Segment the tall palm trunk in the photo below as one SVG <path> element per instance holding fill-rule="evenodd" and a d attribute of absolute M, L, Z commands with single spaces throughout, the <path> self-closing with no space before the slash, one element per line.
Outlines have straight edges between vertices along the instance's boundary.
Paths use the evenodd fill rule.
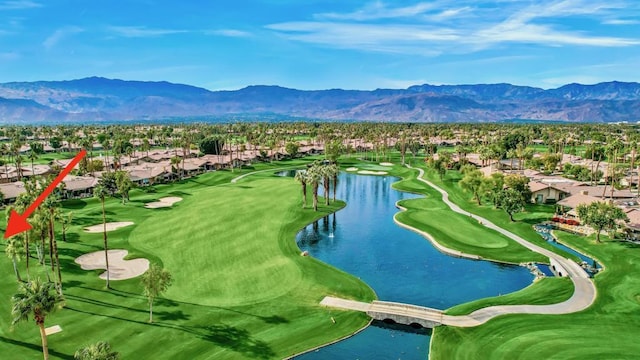
<path fill-rule="evenodd" d="M 103 223 L 103 234 L 104 250 L 105 254 L 106 272 L 106 285 L 107 289 L 110 289 L 110 281 L 108 253 L 107 231 L 106 228 L 106 217 L 104 199 L 103 197 L 101 200 L 102 205 Z"/>
<path fill-rule="evenodd" d="M 313 205 L 314 211 L 317 211 L 318 209 L 318 194 L 319 182 L 315 181 L 312 185 L 313 185 Z"/>
<path fill-rule="evenodd" d="M 50 221 L 50 247 L 54 257 L 51 259 L 52 263 L 52 271 L 54 267 L 54 259 L 55 261 L 55 267 L 57 271 L 57 285 L 58 293 L 62 296 L 62 280 L 57 243 L 55 238 L 54 225 L 54 215 L 52 211 Z"/>
<path fill-rule="evenodd" d="M 323 179 L 324 193 L 325 201 L 325 205 L 329 205 L 330 195 L 330 178 L 327 176 L 326 175 Z"/>
<path fill-rule="evenodd" d="M 29 264 L 30 253 L 29 248 L 29 231 L 28 231 L 26 232 L 25 233 L 25 258 L 26 268 L 27 274 L 27 278 L 30 279 Z"/>
<path fill-rule="evenodd" d="M 338 180 L 338 174 L 336 173 L 334 173 L 333 178 L 333 200 L 335 203 L 336 199 L 336 192 Z"/>
<path fill-rule="evenodd" d="M 15 253 L 12 256 L 12 261 L 14 272 L 18 282 L 22 282 L 22 280 L 18 269 L 17 262 L 17 257 Z"/>
<path fill-rule="evenodd" d="M 51 215 L 49 222 L 48 230 L 49 234 L 49 257 L 52 274 L 53 273 L 55 272 L 55 265 L 53 251 L 54 253 L 53 244 L 54 233 L 53 220 L 53 216 Z"/>
<path fill-rule="evenodd" d="M 307 186 L 306 182 L 301 182 L 302 190 L 303 201 L 302 208 L 304 209 L 307 203 Z"/>
<path fill-rule="evenodd" d="M 47 337 L 44 325 L 44 319 L 40 320 L 40 319 L 36 320 L 36 321 L 40 331 L 42 346 L 44 360 L 49 360 L 49 356 L 48 345 Z"/>

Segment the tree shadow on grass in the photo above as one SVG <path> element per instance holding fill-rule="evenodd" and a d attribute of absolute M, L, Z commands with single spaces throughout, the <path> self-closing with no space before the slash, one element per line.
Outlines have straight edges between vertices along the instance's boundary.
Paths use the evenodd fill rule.
<path fill-rule="evenodd" d="M 60 237 L 60 242 L 65 243 L 76 243 L 80 241 L 80 235 L 74 232 L 70 232 L 72 233 L 66 233 L 65 235 L 66 241 L 63 241 Z"/>
<path fill-rule="evenodd" d="M 178 190 L 176 190 L 168 192 L 168 194 L 176 196 L 192 196 L 192 194 L 190 193 Z"/>
<path fill-rule="evenodd" d="M 276 355 L 269 345 L 265 342 L 254 338 L 247 330 L 224 324 L 219 324 L 204 326 L 186 326 L 160 322 L 151 323 L 123 318 L 115 316 L 102 314 L 74 308 L 69 306 L 65 309 L 73 311 L 97 316 L 101 316 L 142 325 L 159 327 L 181 331 L 197 336 L 203 340 L 213 343 L 218 346 L 240 353 L 248 357 L 259 359 L 265 359 L 272 358 Z M 159 313 L 154 312 L 154 316 Z"/>
<path fill-rule="evenodd" d="M 290 323 L 288 322 L 290 321 L 283 317 L 277 315 L 267 316 L 261 316 L 255 315 L 258 317 L 266 323 L 271 324 L 279 324 Z"/>
<path fill-rule="evenodd" d="M 0 336 L 0 343 L 10 344 L 27 348 L 31 349 L 35 351 L 42 352 L 42 346 L 39 344 L 33 344 L 8 338 L 6 337 Z M 69 354 L 60 353 L 50 346 L 49 345 L 48 351 L 49 349 L 49 354 L 62 359 L 68 360 L 72 360 L 75 358 Z M 9 354 L 5 354 L 5 351 L 3 351 L 3 356 Z"/>
<path fill-rule="evenodd" d="M 69 209 L 75 210 L 82 209 L 87 206 L 87 202 L 83 200 L 77 199 L 71 199 L 69 200 L 65 200 L 63 203 L 64 208 Z"/>
<path fill-rule="evenodd" d="M 108 302 L 98 300 L 79 296 L 71 294 L 65 294 L 65 296 L 68 300 L 75 301 L 83 302 L 87 304 L 96 306 L 105 307 L 135 312 L 145 313 L 149 311 L 146 308 L 142 309 L 133 308 L 128 306 L 119 305 Z"/>
<path fill-rule="evenodd" d="M 214 308 L 220 310 L 232 312 L 257 318 L 269 324 L 284 324 L 289 323 L 289 320 L 281 316 L 276 315 L 266 316 L 253 314 L 229 308 L 206 305 L 177 301 L 171 299 L 163 298 L 158 298 L 155 302 L 156 306 L 171 307 L 180 306 L 181 304 L 209 308 Z M 112 289 L 112 290 L 126 294 L 130 294 L 133 295 L 133 293 L 129 292 Z"/>
<path fill-rule="evenodd" d="M 623 246 L 632 249 L 640 249 L 640 243 L 636 243 L 628 241 L 615 241 L 617 242 Z"/>
<path fill-rule="evenodd" d="M 84 285 L 84 282 L 79 281 L 75 280 L 64 280 L 63 278 L 63 289 L 67 289 L 77 287 L 81 287 L 81 285 Z"/>
<path fill-rule="evenodd" d="M 165 321 L 186 321 L 191 319 L 191 315 L 185 313 L 181 310 L 169 311 L 162 311 L 154 310 L 153 314 L 154 318 L 156 318 Z"/>
<path fill-rule="evenodd" d="M 218 325 L 211 325 L 197 330 L 200 334 L 201 338 L 207 341 L 212 342 L 218 345 L 249 356 L 252 358 L 267 359 L 274 357 L 275 354 L 268 344 L 260 340 L 253 338 L 250 333 L 246 330 L 223 324 Z"/>

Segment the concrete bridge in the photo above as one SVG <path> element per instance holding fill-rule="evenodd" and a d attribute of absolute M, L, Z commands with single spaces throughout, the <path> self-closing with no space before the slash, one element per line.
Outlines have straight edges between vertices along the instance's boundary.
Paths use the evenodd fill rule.
<path fill-rule="evenodd" d="M 321 301 L 321 305 L 331 307 L 365 312 L 373 319 L 382 321 L 395 323 L 417 327 L 433 328 L 442 324 L 444 315 L 441 310 L 408 304 L 380 301 L 374 301 L 371 303 L 366 303 L 327 296 Z"/>

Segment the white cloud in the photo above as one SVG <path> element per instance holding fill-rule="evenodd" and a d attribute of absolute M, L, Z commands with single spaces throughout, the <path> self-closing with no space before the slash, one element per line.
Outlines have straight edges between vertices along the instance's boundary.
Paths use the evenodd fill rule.
<path fill-rule="evenodd" d="M 26 0 L 15 0 L 11 1 L 6 1 L 0 2 L 0 10 L 12 10 L 29 9 L 42 7 L 43 5 L 37 2 Z"/>
<path fill-rule="evenodd" d="M 435 21 L 443 21 L 448 20 L 452 18 L 457 17 L 462 14 L 472 12 L 473 8 L 466 6 L 466 7 L 451 9 L 447 9 L 440 12 L 429 17 L 431 19 Z"/>
<path fill-rule="evenodd" d="M 626 19 L 610 19 L 602 22 L 602 24 L 609 25 L 635 25 L 640 24 L 640 20 Z"/>
<path fill-rule="evenodd" d="M 68 36 L 84 31 L 83 29 L 75 26 L 68 26 L 56 30 L 53 34 L 46 38 L 42 44 L 47 50 L 52 48 L 58 44 L 61 40 Z"/>
<path fill-rule="evenodd" d="M 110 26 L 108 29 L 116 35 L 118 36 L 131 38 L 152 37 L 157 37 L 167 35 L 177 34 L 182 33 L 186 33 L 186 30 L 166 29 L 159 29 L 149 28 L 142 26 Z"/>
<path fill-rule="evenodd" d="M 325 45 L 334 47 L 363 49 L 371 51 L 399 53 L 419 53 L 423 55 L 434 55 L 439 54 L 439 50 L 420 46 L 421 43 L 433 41 L 438 42 L 455 41 L 459 39 L 459 35 L 455 31 L 444 28 L 436 28 L 408 25 L 385 25 L 350 23 L 304 22 L 290 22 L 268 25 L 268 29 L 280 31 L 287 38 L 300 41 Z"/>
<path fill-rule="evenodd" d="M 211 35 L 216 35 L 230 37 L 248 37 L 252 36 L 252 34 L 248 32 L 234 29 L 222 29 L 218 30 L 214 30 L 205 32 L 206 34 Z"/>
<path fill-rule="evenodd" d="M 353 12 L 314 14 L 315 21 L 295 21 L 271 24 L 265 27 L 291 40 L 317 44 L 329 47 L 367 51 L 395 52 L 420 55 L 431 55 L 446 52 L 467 53 L 495 47 L 505 43 L 532 44 L 542 46 L 566 46 L 621 47 L 639 45 L 640 39 L 617 36 L 600 36 L 597 29 L 573 27 L 564 23 L 559 24 L 558 20 L 568 18 L 587 18 L 602 21 L 601 17 L 609 17 L 617 12 L 625 11 L 626 0 L 549 0 L 536 2 L 508 1 L 481 2 L 441 0 L 432 2 L 421 2 L 411 6 L 393 7 L 382 2 L 375 2 Z"/>
<path fill-rule="evenodd" d="M 380 19 L 385 19 L 407 17 L 413 17 L 424 13 L 437 7 L 437 2 L 421 2 L 414 5 L 403 7 L 391 8 L 382 2 L 378 1 L 368 5 L 361 9 L 350 13 L 324 13 L 315 15 L 318 18 L 323 18 L 341 20 L 353 20 L 360 21 Z"/>

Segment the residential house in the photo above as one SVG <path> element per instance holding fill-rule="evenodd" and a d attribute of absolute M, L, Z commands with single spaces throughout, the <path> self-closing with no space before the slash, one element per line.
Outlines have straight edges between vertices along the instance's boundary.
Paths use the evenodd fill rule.
<path fill-rule="evenodd" d="M 539 204 L 550 203 L 554 203 L 561 200 L 570 195 L 571 194 L 558 187 L 548 184 L 536 181 L 530 181 L 529 186 L 531 193 L 531 202 Z"/>

